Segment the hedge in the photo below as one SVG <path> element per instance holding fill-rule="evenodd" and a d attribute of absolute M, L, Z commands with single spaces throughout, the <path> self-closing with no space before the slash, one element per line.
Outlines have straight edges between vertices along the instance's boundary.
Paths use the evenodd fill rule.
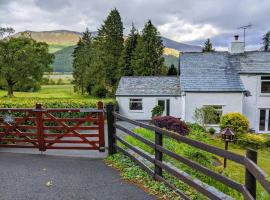
<path fill-rule="evenodd" d="M 235 143 L 242 147 L 246 148 L 261 149 L 267 148 L 270 147 L 270 136 L 265 134 L 259 134 L 249 133 L 245 133 L 243 134 L 239 134 L 237 137 L 237 141 L 236 139 Z"/>
<path fill-rule="evenodd" d="M 46 99 L 42 98 L 0 98 L 0 108 L 34 108 L 36 103 L 42 103 L 44 108 L 95 108 L 97 104 L 98 101 L 102 101 L 104 104 L 111 103 L 115 103 L 115 99 L 97 99 L 93 98 L 85 99 L 56 99 L 50 98 Z"/>

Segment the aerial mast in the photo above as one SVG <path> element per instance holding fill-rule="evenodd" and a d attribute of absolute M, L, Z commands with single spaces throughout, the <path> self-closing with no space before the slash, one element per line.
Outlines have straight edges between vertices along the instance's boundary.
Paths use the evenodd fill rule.
<path fill-rule="evenodd" d="M 246 34 L 246 29 L 253 27 L 252 26 L 252 24 L 250 23 L 247 25 L 243 25 L 245 26 L 238 27 L 238 29 L 243 29 L 244 35 L 244 46 L 245 44 L 245 34 L 246 36 L 245 32 Z"/>

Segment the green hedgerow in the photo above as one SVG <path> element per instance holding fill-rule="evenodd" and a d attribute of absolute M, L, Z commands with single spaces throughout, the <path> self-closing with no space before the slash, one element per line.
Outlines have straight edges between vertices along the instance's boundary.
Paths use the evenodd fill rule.
<path fill-rule="evenodd" d="M 248 131 L 249 127 L 249 122 L 247 118 L 243 115 L 241 113 L 235 112 L 231 112 L 222 116 L 220 122 L 220 128 L 222 129 L 229 128 L 233 130 L 236 134 L 239 133 L 245 133 Z"/>

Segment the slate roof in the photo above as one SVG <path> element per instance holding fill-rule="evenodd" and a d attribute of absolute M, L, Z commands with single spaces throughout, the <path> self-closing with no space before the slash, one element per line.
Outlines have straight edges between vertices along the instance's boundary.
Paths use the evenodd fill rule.
<path fill-rule="evenodd" d="M 183 53 L 180 57 L 180 73 L 181 71 L 180 79 L 181 91 L 206 92 L 241 92 L 245 90 L 239 74 L 242 73 L 254 73 L 258 74 L 263 73 L 270 73 L 270 52 L 246 52 L 242 54 L 231 54 L 227 52 L 211 52 L 209 53 Z"/>
<path fill-rule="evenodd" d="M 116 92 L 116 96 L 169 96 L 180 96 L 180 82 L 179 77 L 175 76 L 143 76 L 133 77 L 123 76 L 120 81 Z"/>

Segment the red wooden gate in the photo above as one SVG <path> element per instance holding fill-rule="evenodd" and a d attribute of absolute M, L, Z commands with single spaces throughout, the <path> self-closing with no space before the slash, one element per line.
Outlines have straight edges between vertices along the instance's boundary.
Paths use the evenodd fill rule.
<path fill-rule="evenodd" d="M 105 152 L 104 131 L 104 118 L 103 103 L 98 101 L 98 108 L 83 109 L 71 108 L 49 108 L 47 109 L 43 108 L 41 104 L 36 104 L 36 109 L 22 108 L 0 108 L 0 147 L 29 148 L 37 148 L 41 151 L 45 151 L 48 149 L 66 149 L 89 150 L 98 150 L 102 152 Z"/>

